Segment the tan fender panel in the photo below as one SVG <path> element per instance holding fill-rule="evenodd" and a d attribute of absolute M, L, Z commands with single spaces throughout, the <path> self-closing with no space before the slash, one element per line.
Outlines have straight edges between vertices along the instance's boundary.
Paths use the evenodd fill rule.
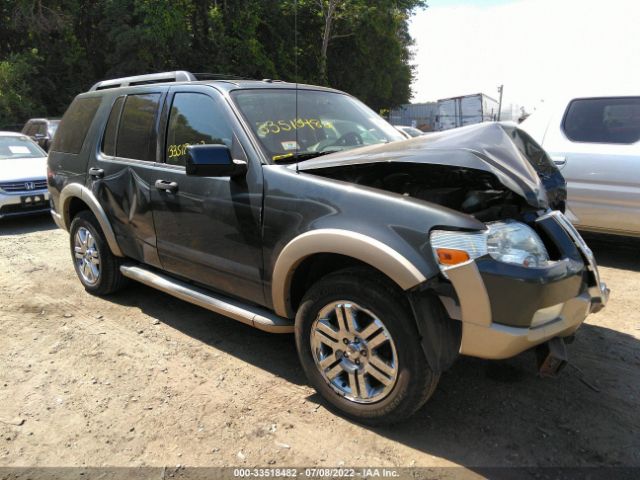
<path fill-rule="evenodd" d="M 292 318 L 294 314 L 290 304 L 290 294 L 291 280 L 297 266 L 306 258 L 314 254 L 325 253 L 333 253 L 351 257 L 368 264 L 384 273 L 402 288 L 406 290 L 426 281 L 425 276 L 411 263 L 402 255 L 387 245 L 371 237 L 350 231 L 337 229 L 320 229 L 304 233 L 290 241 L 282 250 L 277 258 L 272 277 L 272 297 L 275 313 L 283 317 Z"/>
<path fill-rule="evenodd" d="M 108 245 L 113 254 L 120 257 L 124 256 L 116 240 L 115 234 L 103 209 L 91 191 L 87 188 L 77 183 L 73 183 L 64 187 L 60 194 L 60 213 L 65 229 L 69 231 L 71 220 L 69 217 L 69 207 L 71 199 L 75 197 L 80 199 L 87 204 L 97 219 L 105 236 Z"/>

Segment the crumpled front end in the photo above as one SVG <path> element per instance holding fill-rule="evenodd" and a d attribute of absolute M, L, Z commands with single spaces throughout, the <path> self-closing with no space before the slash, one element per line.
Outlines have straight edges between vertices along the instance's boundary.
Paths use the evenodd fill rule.
<path fill-rule="evenodd" d="M 354 149 L 301 163 L 297 167 L 299 171 L 363 186 L 418 200 L 432 207 L 470 217 L 481 224 L 472 231 L 441 223 L 431 227 L 425 217 L 425 230 L 429 232 L 433 256 L 439 265 L 442 274 L 430 279 L 414 296 L 434 291 L 438 294 L 450 317 L 460 321 L 461 331 L 442 329 L 434 337 L 448 339 L 447 346 L 432 367 L 441 370 L 451 363 L 450 351 L 488 359 L 507 358 L 554 338 L 571 336 L 588 315 L 601 309 L 608 300 L 608 289 L 600 280 L 593 254 L 565 216 L 566 182 L 546 153 L 532 138 L 512 124 L 489 123 L 461 128 L 389 144 Z M 423 315 L 415 298 L 412 302 L 417 318 Z"/>
<path fill-rule="evenodd" d="M 609 290 L 600 279 L 598 269 L 592 253 L 576 230 L 560 211 L 552 211 L 539 217 L 534 224 L 535 231 L 543 240 L 552 257 L 549 262 L 537 268 L 505 263 L 486 255 L 447 269 L 446 275 L 453 289 L 450 296 L 446 292 L 446 288 L 441 290 L 441 297 L 450 317 L 461 321 L 463 327 L 459 353 L 487 359 L 500 359 L 507 358 L 556 337 L 568 337 L 576 331 L 588 315 L 603 308 L 608 300 Z"/>
<path fill-rule="evenodd" d="M 473 217 L 483 222 L 511 218 L 528 221 L 535 218 L 539 212 L 550 209 L 564 212 L 566 200 L 566 182 L 559 171 L 542 148 L 525 133 L 514 125 L 490 123 L 471 126 L 388 144 L 360 148 L 328 155 L 300 163 L 296 167 L 299 171 L 386 191 L 438 205 Z"/>

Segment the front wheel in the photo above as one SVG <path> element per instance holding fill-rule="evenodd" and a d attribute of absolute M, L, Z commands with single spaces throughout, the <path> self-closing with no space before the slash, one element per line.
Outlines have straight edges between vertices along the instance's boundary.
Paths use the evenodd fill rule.
<path fill-rule="evenodd" d="M 350 269 L 328 275 L 311 287 L 303 299 L 296 317 L 296 342 L 301 363 L 312 386 L 334 407 L 347 416 L 368 424 L 393 423 L 407 418 L 423 405 L 435 389 L 439 376 L 430 369 L 424 355 L 415 323 L 408 305 L 400 292 L 384 278 L 362 269 Z"/>

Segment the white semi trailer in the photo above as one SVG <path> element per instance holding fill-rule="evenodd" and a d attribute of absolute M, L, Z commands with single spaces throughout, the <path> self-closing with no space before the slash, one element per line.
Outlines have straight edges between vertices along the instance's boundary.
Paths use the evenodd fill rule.
<path fill-rule="evenodd" d="M 494 121 L 498 119 L 498 102 L 494 99 L 484 94 L 475 94 L 438 100 L 437 104 L 438 112 L 436 120 L 436 126 L 437 130 L 446 130 L 458 127 L 490 121 Z"/>

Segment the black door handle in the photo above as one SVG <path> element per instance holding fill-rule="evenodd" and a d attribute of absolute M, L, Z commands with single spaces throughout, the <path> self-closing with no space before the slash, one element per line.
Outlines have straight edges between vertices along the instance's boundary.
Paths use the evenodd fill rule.
<path fill-rule="evenodd" d="M 156 180 L 155 185 L 155 186 L 158 190 L 162 190 L 172 192 L 176 191 L 178 188 L 178 184 L 179 183 L 170 181 L 162 180 Z"/>
<path fill-rule="evenodd" d="M 98 178 L 100 178 L 104 177 L 104 170 L 99 168 L 91 167 L 88 172 L 90 176 Z"/>

